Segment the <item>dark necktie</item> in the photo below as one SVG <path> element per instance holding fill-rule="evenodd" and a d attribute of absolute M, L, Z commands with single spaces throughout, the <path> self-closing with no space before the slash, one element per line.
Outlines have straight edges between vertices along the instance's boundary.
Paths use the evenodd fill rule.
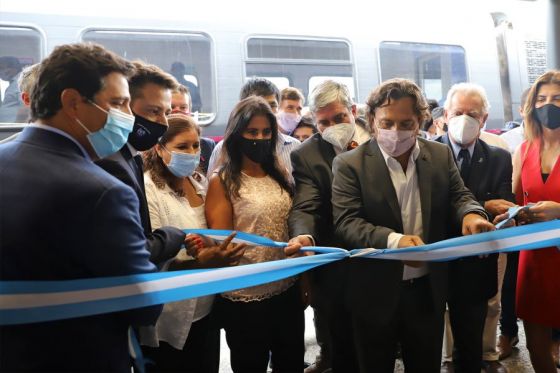
<path fill-rule="evenodd" d="M 460 174 L 464 182 L 466 182 L 468 178 L 470 170 L 471 161 L 471 157 L 469 152 L 468 149 L 461 149 L 458 155 L 458 160 L 461 160 Z"/>
<path fill-rule="evenodd" d="M 143 166 L 143 160 L 141 155 L 139 154 L 138 154 L 133 157 L 136 167 L 136 176 L 139 184 L 143 191 L 144 189 Z"/>

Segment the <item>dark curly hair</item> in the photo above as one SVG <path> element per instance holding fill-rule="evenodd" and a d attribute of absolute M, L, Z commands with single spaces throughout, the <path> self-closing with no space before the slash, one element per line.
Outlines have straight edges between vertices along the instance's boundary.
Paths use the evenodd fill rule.
<path fill-rule="evenodd" d="M 293 186 L 289 179 L 287 170 L 281 168 L 278 162 L 276 150 L 276 146 L 279 134 L 276 116 L 272 112 L 269 105 L 262 97 L 254 96 L 249 96 L 238 103 L 233 110 L 230 115 L 226 129 L 222 151 L 222 156 L 225 162 L 219 172 L 220 179 L 221 179 L 229 198 L 239 198 L 239 191 L 241 184 L 241 176 L 242 154 L 240 150 L 243 133 L 249 124 L 252 118 L 256 116 L 265 116 L 270 124 L 272 136 L 271 141 L 273 145 L 269 156 L 262 164 L 263 170 L 279 184 L 281 188 L 293 196 Z"/>
<path fill-rule="evenodd" d="M 154 183 L 159 189 L 163 189 L 167 185 L 179 196 L 184 196 L 181 183 L 182 179 L 177 177 L 171 173 L 161 158 L 157 153 L 156 146 L 144 153 L 144 169 L 149 172 Z M 195 130 L 200 137 L 200 129 L 192 117 L 182 114 L 173 114 L 168 116 L 168 129 L 160 139 L 159 144 L 164 146 L 171 141 L 178 135 L 185 132 Z"/>
<path fill-rule="evenodd" d="M 376 109 L 391 104 L 391 100 L 398 100 L 405 97 L 410 97 L 413 101 L 413 109 L 420 122 L 421 123 L 430 118 L 429 106 L 420 89 L 413 81 L 399 78 L 396 78 L 385 81 L 373 90 L 369 95 L 366 102 L 366 114 L 370 127 L 373 123 Z"/>

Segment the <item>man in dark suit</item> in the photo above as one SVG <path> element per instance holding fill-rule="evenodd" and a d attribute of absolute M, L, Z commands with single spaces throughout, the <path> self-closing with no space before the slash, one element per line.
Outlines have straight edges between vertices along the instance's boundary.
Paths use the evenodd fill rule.
<path fill-rule="evenodd" d="M 460 171 L 461 176 L 466 186 L 493 219 L 497 215 L 505 213 L 509 207 L 514 206 L 514 196 L 512 192 L 512 165 L 511 156 L 508 151 L 487 144 L 478 137 L 488 117 L 488 101 L 482 87 L 471 83 L 455 84 L 450 90 L 444 107 L 449 130 L 447 134 L 435 140 L 450 147 Z M 498 292 L 497 253 L 484 258 L 473 257 L 456 260 L 449 263 L 449 297 L 448 301 L 449 315 L 454 342 L 453 357 L 454 372 L 480 372 L 483 355 L 483 333 L 485 326 L 488 308 L 488 301 Z M 489 362 L 486 371 L 495 372 L 505 371 L 499 362 Z M 490 333 L 495 341 L 496 324 Z M 458 236 L 462 233 L 457 230 L 450 230 L 453 235 Z"/>
<path fill-rule="evenodd" d="M 448 226 L 450 221 L 461 227 L 464 235 L 493 229 L 484 210 L 464 186 L 449 148 L 441 144 L 417 138 L 420 124 L 427 116 L 427 105 L 420 90 L 413 82 L 402 79 L 392 79 L 383 83 L 370 94 L 367 101 L 368 121 L 374 130 L 375 138 L 354 150 L 340 155 L 333 162 L 332 204 L 336 234 L 343 242 L 345 248 L 403 248 L 442 240 L 448 237 Z M 346 293 L 352 312 L 352 320 L 360 372 L 393 372 L 397 344 L 400 342 L 405 369 L 412 372 L 439 372 L 440 367 L 444 309 L 447 293 L 447 263 L 408 262 L 355 258 L 350 260 L 349 277 Z"/>
<path fill-rule="evenodd" d="M 32 112 L 35 122 L 26 127 L 17 139 L 0 146 L 0 227 L 0 280 L 5 281 L 23 281 L 62 280 L 129 275 L 156 272 L 156 268 L 150 261 L 138 212 L 138 200 L 131 189 L 95 165 L 92 160 L 118 150 L 125 142 L 134 122 L 130 110 L 127 77 L 133 67 L 128 62 L 97 45 L 75 44 L 58 46 L 43 62 L 32 96 Z M 0 371 L 78 371 L 131 372 L 131 363 L 128 351 L 128 327 L 154 323 L 161 310 L 161 305 L 122 312 L 24 325 L 0 327 Z"/>
<path fill-rule="evenodd" d="M 355 123 L 356 107 L 346 86 L 333 81 L 325 81 L 314 89 L 309 98 L 310 108 L 319 131 L 299 148 L 291 152 L 291 158 L 296 189 L 292 210 L 288 219 L 290 234 L 293 239 L 304 246 L 338 246 L 339 242 L 335 239 L 332 218 L 331 192 L 332 178 L 332 161 L 337 154 L 347 151 L 348 147 L 356 146 L 369 140 L 369 134 Z M 305 372 L 321 372 L 332 366 L 334 371 L 347 372 L 356 370 L 349 315 L 343 304 L 344 280 L 346 275 L 347 261 L 342 261 L 318 268 L 312 272 L 311 304 L 314 308 L 317 340 L 321 348 L 321 352 L 315 365 Z M 332 136 L 334 130 L 338 130 L 337 135 Z"/>
<path fill-rule="evenodd" d="M 143 228 L 148 241 L 148 247 L 151 255 L 149 260 L 158 265 L 176 256 L 185 240 L 185 234 L 179 229 L 175 227 L 162 227 L 152 231 L 144 185 L 142 155 L 138 152 L 147 150 L 154 146 L 167 129 L 167 116 L 171 111 L 171 93 L 177 84 L 174 78 L 160 69 L 156 66 L 135 62 L 135 72 L 129 79 L 129 84 L 131 99 L 130 105 L 135 117 L 135 123 L 126 145 L 118 152 L 109 157 L 100 160 L 96 162 L 102 168 L 132 188 L 135 192 L 140 202 L 139 210 Z"/>

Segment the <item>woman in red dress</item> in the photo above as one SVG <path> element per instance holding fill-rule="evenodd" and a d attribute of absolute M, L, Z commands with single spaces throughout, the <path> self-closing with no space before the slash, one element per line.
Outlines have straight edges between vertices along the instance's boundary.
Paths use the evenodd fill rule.
<path fill-rule="evenodd" d="M 514 156 L 514 165 L 513 186 L 519 203 L 536 203 L 521 219 L 526 223 L 545 221 L 560 218 L 560 162 L 556 162 L 560 155 L 560 71 L 549 71 L 538 78 L 530 90 L 524 110 L 525 135 L 527 140 L 518 148 Z M 557 373 L 551 354 L 552 340 L 551 333 L 553 328 L 560 328 L 560 249 L 554 247 L 544 249 L 521 252 L 520 256 L 517 289 L 517 314 L 523 320 L 532 364 L 537 373 L 544 372 Z"/>

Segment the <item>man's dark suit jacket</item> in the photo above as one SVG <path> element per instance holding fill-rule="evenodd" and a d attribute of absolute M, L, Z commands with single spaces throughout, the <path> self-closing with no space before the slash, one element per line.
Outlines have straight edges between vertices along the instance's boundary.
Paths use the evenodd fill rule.
<path fill-rule="evenodd" d="M 206 175 L 208 171 L 209 162 L 213 151 L 216 145 L 215 141 L 209 138 L 201 137 L 200 140 L 201 150 L 200 167 L 202 170 L 204 175 Z"/>
<path fill-rule="evenodd" d="M 373 139 L 354 150 L 340 155 L 333 162 L 333 185 L 332 198 L 334 221 L 336 232 L 344 241 L 344 247 L 349 249 L 369 247 L 376 248 L 386 248 L 388 236 L 392 232 L 403 233 L 401 212 L 386 162 L 376 141 Z M 435 242 L 448 238 L 448 228 L 450 220 L 460 227 L 463 217 L 470 212 L 477 212 L 485 216 L 484 211 L 464 185 L 449 148 L 441 144 L 418 138 L 420 150 L 416 165 L 421 203 L 423 231 L 422 240 L 427 243 Z M 356 258 L 350 260 L 348 298 L 352 310 L 364 316 L 383 320 L 389 318 L 396 312 L 403 273 L 403 265 L 401 261 Z M 428 263 L 434 304 L 436 308 L 442 310 L 445 304 L 447 293 L 447 263 Z"/>
<path fill-rule="evenodd" d="M 503 149 L 489 145 L 479 139 L 475 145 L 471 161 L 471 165 L 468 180 L 464 180 L 466 186 L 483 207 L 486 201 L 494 199 L 502 199 L 514 202 L 514 196 L 512 192 L 512 163 L 510 153 Z M 497 292 L 497 253 L 483 259 L 477 257 L 465 258 L 450 262 L 450 297 L 457 301 L 478 301 L 491 299 Z M 446 145 L 453 151 L 448 135 L 444 135 L 435 140 Z M 460 230 L 451 230 L 452 236 L 461 236 Z"/>
<path fill-rule="evenodd" d="M 332 215 L 331 193 L 332 183 L 332 162 L 336 155 L 333 146 L 321 138 L 321 134 L 316 134 L 303 143 L 298 148 L 291 152 L 291 159 L 296 190 L 291 211 L 288 220 L 290 237 L 307 234 L 312 235 L 317 246 L 330 246 L 337 247 L 340 243 L 335 239 Z M 340 261 L 326 266 L 322 266 L 313 270 L 313 289 L 314 293 L 312 298 L 313 306 L 328 305 L 344 288 L 343 278 L 347 264 Z"/>
<path fill-rule="evenodd" d="M 151 253 L 150 260 L 157 265 L 159 265 L 168 260 L 176 256 L 184 241 L 185 235 L 181 230 L 175 227 L 162 227 L 153 231 L 151 225 L 143 178 L 143 170 L 135 161 L 127 144 L 120 151 L 106 158 L 96 161 L 96 164 L 134 190 L 139 201 L 140 201 L 139 210 L 141 221 L 148 244 L 148 249 Z"/>
<path fill-rule="evenodd" d="M 150 261 L 145 239 L 138 214 L 138 201 L 132 190 L 88 160 L 73 141 L 61 135 L 40 128 L 26 127 L 15 141 L 0 146 L 0 280 L 64 280 L 148 273 L 158 270 Z M 111 371 L 130 372 L 127 331 L 129 326 L 149 325 L 155 322 L 161 310 L 161 305 L 128 311 L 59 321 L 0 327 L 0 371 Z"/>

